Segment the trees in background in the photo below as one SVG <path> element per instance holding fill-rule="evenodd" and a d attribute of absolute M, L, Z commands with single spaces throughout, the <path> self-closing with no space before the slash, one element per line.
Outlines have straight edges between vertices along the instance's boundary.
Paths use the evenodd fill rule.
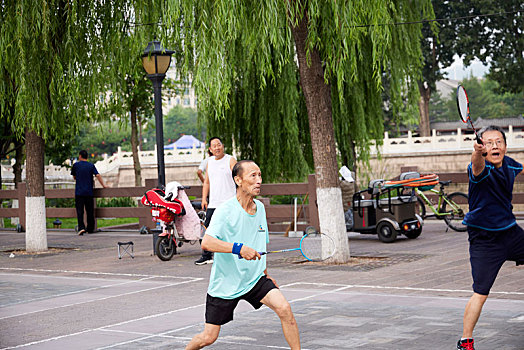
<path fill-rule="evenodd" d="M 444 77 L 441 70 L 453 64 L 454 55 L 461 57 L 466 67 L 473 59 L 477 58 L 485 64 L 490 64 L 490 70 L 486 77 L 498 84 L 488 84 L 483 87 L 494 89 L 501 93 L 522 93 L 524 89 L 524 20 L 522 14 L 524 10 L 524 2 L 517 0 L 507 0 L 495 1 L 475 0 L 466 2 L 458 1 L 441 1 L 433 0 L 432 4 L 438 23 L 424 24 L 422 44 L 422 48 L 424 55 L 424 66 L 422 78 L 419 82 L 420 100 L 419 110 L 420 114 L 419 131 L 421 136 L 429 136 L 430 130 L 429 124 L 430 114 L 434 116 L 442 114 L 440 110 L 433 112 L 429 110 L 439 107 L 430 102 L 430 98 L 436 90 L 435 83 Z M 499 113 L 512 112 L 502 105 L 498 105 Z M 433 96 L 434 100 L 438 101 L 438 97 Z M 472 95 L 468 88 L 468 95 Z"/>
<path fill-rule="evenodd" d="M 304 131 L 304 119 L 292 120 L 305 104 L 315 173 L 317 180 L 317 199 L 320 221 L 320 230 L 335 237 L 339 248 L 333 260 L 343 262 L 350 258 L 338 181 L 337 150 L 355 164 L 354 156 L 357 145 L 360 157 L 366 158 L 370 140 L 381 139 L 384 130 L 381 97 L 383 72 L 387 71 L 391 76 L 390 83 L 391 108 L 395 110 L 416 102 L 418 94 L 416 83 L 421 68 L 420 25 L 398 26 L 388 24 L 433 17 L 429 1 L 388 1 L 380 3 L 364 1 L 353 1 L 349 4 L 337 1 L 268 1 L 256 2 L 238 1 L 201 1 L 194 8 L 192 2 L 184 0 L 179 10 L 174 8 L 162 18 L 184 39 L 184 43 L 192 43 L 195 53 L 193 82 L 199 97 L 199 111 L 207 118 L 209 131 L 229 130 L 233 136 L 232 145 L 252 154 L 265 172 L 273 170 L 276 178 L 282 175 L 281 170 L 296 167 L 294 162 L 301 161 L 300 148 L 294 145 Z M 278 153 L 283 150 L 292 150 L 286 154 Z M 288 82 L 282 86 L 281 78 Z"/>
<path fill-rule="evenodd" d="M 476 17 L 466 21 L 453 22 L 449 24 L 455 26 L 457 35 L 455 39 L 457 43 L 455 47 L 457 54 L 463 58 L 465 66 L 475 58 L 479 59 L 485 64 L 490 64 L 490 70 L 487 77 L 498 83 L 497 89 L 502 92 L 524 92 L 524 2 L 517 0 L 504 0 L 496 1 L 476 0 L 468 2 L 450 2 L 454 13 L 461 15 L 476 15 Z M 500 14 L 493 16 L 485 16 L 490 14 Z"/>
<path fill-rule="evenodd" d="M 1 107 L 12 106 L 14 110 L 8 121 L 11 130 L 19 137 L 25 135 L 27 192 L 26 203 L 26 251 L 41 251 L 47 249 L 45 221 L 44 174 L 44 149 L 46 140 L 52 140 L 58 145 L 76 135 L 81 124 L 90 118 L 94 119 L 99 115 L 97 111 L 105 100 L 107 92 L 118 78 L 114 66 L 129 66 L 131 61 L 138 57 L 129 54 L 135 46 L 129 45 L 125 51 L 117 44 L 130 28 L 125 26 L 139 9 L 135 7 L 132 12 L 128 1 L 89 2 L 74 0 L 5 0 L 0 3 L 0 71 L 10 74 L 11 87 L 2 78 L 0 101 Z"/>
<path fill-rule="evenodd" d="M 471 117 L 474 122 L 477 118 L 488 119 L 492 119 L 504 117 L 508 118 L 522 116 L 524 109 L 524 92 L 516 93 L 499 93 L 500 87 L 498 83 L 488 78 L 480 79 L 471 76 L 460 83 L 467 89 L 470 106 Z M 433 94 L 431 102 L 432 107 L 430 117 L 432 122 L 447 121 L 458 121 L 455 96 L 454 92 L 449 96 L 441 96 L 438 94 Z"/>

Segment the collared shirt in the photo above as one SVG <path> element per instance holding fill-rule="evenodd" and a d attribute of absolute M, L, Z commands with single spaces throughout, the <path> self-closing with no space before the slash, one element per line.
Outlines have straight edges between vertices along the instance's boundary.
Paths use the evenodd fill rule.
<path fill-rule="evenodd" d="M 474 176 L 471 162 L 468 166 L 469 184 L 469 212 L 467 213 L 463 223 L 467 225 L 489 231 L 497 231 L 504 230 L 516 224 L 516 220 L 512 211 L 513 207 L 511 203 L 513 187 L 516 176 L 522 171 L 523 166 L 510 157 L 505 156 L 501 165 L 498 169 L 488 161 L 485 161 L 485 167 L 481 174 Z"/>

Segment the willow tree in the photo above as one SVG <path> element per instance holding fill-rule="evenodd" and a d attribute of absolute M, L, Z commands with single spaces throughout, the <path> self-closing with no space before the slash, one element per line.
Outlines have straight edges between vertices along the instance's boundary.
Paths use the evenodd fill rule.
<path fill-rule="evenodd" d="M 118 59 L 117 49 L 114 44 L 125 30 L 121 26 L 130 11 L 125 1 L 33 0 L 1 0 L 0 5 L 0 70 L 9 72 L 17 89 L 0 96 L 1 103 L 4 107 L 10 99 L 14 102 L 14 112 L 9 124 L 18 135 L 25 135 L 26 149 L 26 177 L 27 183 L 26 206 L 26 250 L 31 251 L 47 250 L 44 186 L 44 141 L 52 135 L 54 140 L 59 142 L 61 136 L 77 132 L 79 125 L 104 102 L 103 91 L 107 90 L 110 82 L 115 80 L 114 71 L 110 69 L 110 64 L 122 64 Z"/>
<path fill-rule="evenodd" d="M 337 262 L 348 261 L 349 250 L 345 229 L 340 189 L 338 185 L 337 149 L 344 153 L 357 147 L 358 154 L 365 156 L 371 140 L 381 138 L 383 133 L 382 103 L 380 97 L 383 71 L 391 75 L 391 104 L 394 108 L 400 106 L 406 98 L 415 103 L 418 97 L 415 83 L 419 75 L 421 63 L 420 40 L 420 25 L 395 26 L 394 23 L 418 20 L 432 15 L 430 1 L 391 0 L 382 2 L 321 0 L 297 1 L 270 0 L 261 2 L 204 0 L 193 6 L 191 1 L 182 0 L 169 8 L 164 17 L 166 24 L 174 24 L 176 19 L 183 18 L 184 26 L 173 25 L 175 36 L 182 36 L 194 45 L 195 54 L 194 83 L 199 99 L 199 111 L 217 120 L 235 136 L 233 143 L 242 138 L 242 148 L 247 143 L 254 150 L 262 145 L 272 145 L 261 149 L 270 163 L 285 162 L 274 167 L 278 172 L 298 161 L 271 154 L 286 147 L 287 137 L 273 138 L 278 134 L 267 125 L 301 125 L 281 118 L 293 118 L 300 109 L 300 98 L 289 98 L 293 93 L 275 93 L 275 89 L 296 89 L 288 69 L 292 63 L 298 68 L 299 82 L 307 110 L 309 131 L 317 181 L 317 199 L 321 231 L 336 237 L 339 249 L 333 260 Z M 240 113 L 232 121 L 228 118 L 235 113 Z M 288 85 L 284 85 L 279 79 L 288 80 Z M 278 110 L 279 106 L 286 106 L 286 110 Z M 336 110 L 332 108 L 336 98 Z M 291 130 L 290 136 L 297 134 Z M 337 127 L 335 137 L 334 123 Z"/>

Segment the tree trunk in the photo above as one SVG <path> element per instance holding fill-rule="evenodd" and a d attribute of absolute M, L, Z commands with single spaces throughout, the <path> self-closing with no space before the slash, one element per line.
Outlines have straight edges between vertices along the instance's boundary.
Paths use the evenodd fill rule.
<path fill-rule="evenodd" d="M 317 202 L 319 214 L 320 231 L 332 237 L 337 245 L 337 251 L 330 261 L 338 263 L 348 261 L 350 257 L 349 248 L 342 204 L 341 190 L 338 183 L 338 174 L 336 154 L 336 148 L 333 125 L 330 87 L 324 80 L 324 74 L 319 52 L 315 49 L 309 51 L 309 58 L 306 53 L 306 42 L 308 34 L 306 10 L 304 15 L 296 27 L 291 24 L 291 28 L 295 43 L 299 65 L 300 81 L 305 98 L 308 116 L 315 169 L 317 188 Z"/>
<path fill-rule="evenodd" d="M 139 187 L 142 183 L 141 176 L 141 169 L 138 151 L 138 139 L 137 116 L 137 110 L 136 106 L 132 106 L 130 111 L 131 125 L 131 145 L 133 161 L 135 180 L 135 186 Z"/>
<path fill-rule="evenodd" d="M 142 119 L 139 114 L 138 116 L 137 114 L 137 118 L 138 136 L 138 146 L 141 151 L 143 149 L 143 145 L 142 128 Z"/>
<path fill-rule="evenodd" d="M 24 159 L 24 147 L 22 142 L 20 141 L 16 141 L 15 159 L 15 163 L 13 166 L 14 180 L 15 188 L 18 188 L 18 183 L 22 182 L 22 167 Z"/>
<path fill-rule="evenodd" d="M 26 203 L 26 251 L 31 252 L 47 251 L 46 219 L 44 181 L 44 139 L 34 131 L 28 129 L 25 136 L 26 144 L 26 180 L 27 184 Z"/>
<path fill-rule="evenodd" d="M 429 104 L 431 91 L 429 87 L 423 82 L 418 84 L 419 88 L 420 96 L 421 96 L 418 104 L 420 117 L 420 121 L 419 126 L 420 136 L 427 137 L 431 136 L 431 132 L 429 116 Z"/>

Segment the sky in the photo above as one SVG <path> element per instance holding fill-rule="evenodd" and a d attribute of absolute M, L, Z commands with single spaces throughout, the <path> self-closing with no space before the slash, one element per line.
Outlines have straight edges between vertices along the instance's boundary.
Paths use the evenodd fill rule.
<path fill-rule="evenodd" d="M 443 71 L 448 73 L 447 77 L 448 79 L 459 80 L 459 81 L 472 75 L 479 78 L 483 77 L 489 70 L 489 65 L 487 66 L 483 65 L 477 58 L 467 67 L 465 67 L 461 58 L 457 55 L 454 56 L 455 61 L 453 62 L 451 66 L 443 70 Z"/>

